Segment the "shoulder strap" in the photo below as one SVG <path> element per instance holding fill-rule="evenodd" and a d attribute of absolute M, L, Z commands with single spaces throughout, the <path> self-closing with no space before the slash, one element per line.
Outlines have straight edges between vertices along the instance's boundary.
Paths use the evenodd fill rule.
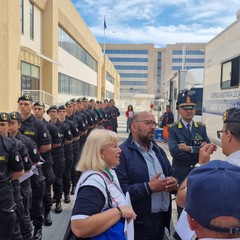
<path fill-rule="evenodd" d="M 98 175 L 99 176 L 103 179 L 105 186 L 106 191 L 108 200 L 108 204 L 111 209 L 112 205 L 112 201 L 111 196 L 106 183 L 102 175 L 97 173 L 93 173 L 89 175 L 88 175 L 81 184 L 82 185 L 90 176 L 94 175 Z"/>

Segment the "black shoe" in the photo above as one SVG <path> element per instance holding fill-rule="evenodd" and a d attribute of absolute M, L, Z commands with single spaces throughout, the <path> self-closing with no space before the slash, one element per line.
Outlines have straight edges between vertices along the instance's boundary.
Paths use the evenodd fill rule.
<path fill-rule="evenodd" d="M 68 194 L 64 196 L 64 203 L 70 203 L 71 202 L 70 195 Z"/>
<path fill-rule="evenodd" d="M 76 186 L 73 185 L 72 187 L 71 194 L 72 195 L 74 195 Z"/>
<path fill-rule="evenodd" d="M 42 228 L 37 228 L 35 227 L 34 231 L 33 240 L 41 240 L 42 238 Z"/>
<path fill-rule="evenodd" d="M 55 214 L 56 213 L 61 213 L 62 211 L 62 209 L 61 202 L 56 202 Z"/>
<path fill-rule="evenodd" d="M 44 225 L 47 226 L 51 226 L 52 225 L 52 221 L 50 213 L 45 213 L 44 216 Z"/>

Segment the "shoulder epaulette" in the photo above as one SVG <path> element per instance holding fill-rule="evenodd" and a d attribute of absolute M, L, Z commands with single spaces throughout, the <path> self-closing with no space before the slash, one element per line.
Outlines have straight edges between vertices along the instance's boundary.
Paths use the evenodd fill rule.
<path fill-rule="evenodd" d="M 205 126 L 205 124 L 201 122 L 197 122 L 198 125 L 201 126 Z"/>
<path fill-rule="evenodd" d="M 173 123 L 168 125 L 168 127 L 172 128 L 173 127 L 177 126 L 179 124 L 176 122 Z"/>

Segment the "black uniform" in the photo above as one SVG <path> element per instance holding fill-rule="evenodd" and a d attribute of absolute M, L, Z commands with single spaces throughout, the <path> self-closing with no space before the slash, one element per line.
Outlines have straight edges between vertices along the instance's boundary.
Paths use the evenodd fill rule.
<path fill-rule="evenodd" d="M 20 183 L 21 187 L 21 191 L 23 199 L 22 200 L 24 206 L 24 210 L 23 217 L 22 215 L 23 220 L 20 224 L 21 231 L 23 240 L 26 240 L 31 239 L 32 233 L 32 227 L 30 215 L 30 211 L 32 200 L 32 199 L 31 179 L 29 178 Z M 34 141 L 28 137 L 24 135 L 19 131 L 16 136 L 15 138 L 21 141 L 26 145 L 31 162 L 34 164 L 38 163 L 40 160 L 40 155 L 38 151 L 37 147 Z M 26 167 L 24 167 L 24 170 L 26 171 L 29 169 Z"/>
<path fill-rule="evenodd" d="M 73 145 L 72 143 L 70 144 L 64 144 L 64 149 L 65 165 L 65 169 L 63 175 L 63 190 L 65 198 L 66 199 L 70 193 L 71 181 L 71 170 L 73 162 Z M 73 138 L 78 137 L 79 137 L 79 131 L 75 123 L 70 120 L 67 117 L 64 122 L 64 123 L 68 125 L 72 133 L 73 137 Z"/>
<path fill-rule="evenodd" d="M 33 221 L 33 225 L 35 226 L 35 231 L 37 231 L 42 228 L 43 222 L 44 221 L 43 216 L 44 212 L 43 203 L 43 196 L 45 195 L 46 189 L 45 182 L 45 178 L 43 175 L 42 170 L 40 165 L 38 165 L 37 167 L 39 174 L 39 175 L 34 174 L 31 178 L 32 190 L 32 198 L 31 217 Z M 32 115 L 29 118 L 22 122 L 20 130 L 23 134 L 31 138 L 36 144 L 39 150 L 42 145 L 46 145 L 51 144 L 51 138 L 47 129 L 43 122 L 39 120 Z"/>
<path fill-rule="evenodd" d="M 52 149 L 52 154 L 54 163 L 53 164 L 53 170 L 56 177 L 55 181 L 53 185 L 54 197 L 55 200 L 56 198 L 56 207 L 57 209 L 57 204 L 59 204 L 61 200 L 63 191 L 63 187 L 62 178 L 65 166 L 64 151 L 64 144 L 65 140 L 71 141 L 74 139 L 73 138 L 72 134 L 68 125 L 64 123 L 59 120 L 58 119 L 56 123 L 54 123 L 55 125 L 58 129 L 61 139 L 61 147 Z"/>
<path fill-rule="evenodd" d="M 24 169 L 22 161 L 17 149 L 16 143 L 7 137 L 2 137 L 0 134 L 0 197 L 1 195 L 0 202 L 0 239 L 14 239 L 14 233 L 17 225 L 16 220 L 15 204 L 13 194 L 13 188 L 10 180 L 13 172 L 18 172 Z"/>
<path fill-rule="evenodd" d="M 23 202 L 23 198 L 21 192 L 21 188 L 20 183 L 18 179 L 15 180 L 11 182 L 13 189 L 13 195 L 16 206 L 16 213 L 17 211 L 16 220 L 17 218 L 16 230 L 14 234 L 14 239 L 22 239 L 21 226 L 24 228 L 25 228 L 25 224 L 24 220 L 25 220 L 23 217 L 25 209 Z M 9 136 L 16 144 L 18 150 L 24 165 L 24 170 L 27 171 L 31 170 L 32 164 L 32 163 L 29 156 L 27 146 L 21 141 L 11 136 Z M 30 214 L 29 217 L 27 225 L 29 223 L 31 224 L 30 218 Z M 31 225 L 30 226 L 26 226 L 26 227 L 30 227 Z"/>

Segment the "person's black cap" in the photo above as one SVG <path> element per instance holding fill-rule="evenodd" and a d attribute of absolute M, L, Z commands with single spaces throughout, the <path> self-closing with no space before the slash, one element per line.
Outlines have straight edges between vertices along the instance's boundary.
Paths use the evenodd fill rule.
<path fill-rule="evenodd" d="M 239 123 L 240 125 L 240 109 L 238 108 L 231 108 L 229 109 L 228 109 L 224 112 L 223 117 L 223 119 L 222 117 L 224 123 Z"/>
<path fill-rule="evenodd" d="M 23 95 L 18 98 L 18 104 L 19 102 L 19 101 L 23 100 L 24 101 L 29 101 L 33 102 L 32 96 L 27 94 Z"/>
<path fill-rule="evenodd" d="M 41 106 L 45 108 L 45 104 L 41 101 L 37 101 L 39 102 L 35 102 L 34 105 L 35 106 Z"/>
<path fill-rule="evenodd" d="M 104 99 L 103 101 L 104 103 L 108 103 L 109 102 L 108 99 Z"/>
<path fill-rule="evenodd" d="M 79 98 L 75 101 L 78 102 L 82 102 L 82 98 Z"/>
<path fill-rule="evenodd" d="M 82 101 L 88 101 L 88 98 L 84 97 L 83 96 Z"/>
<path fill-rule="evenodd" d="M 76 99 L 74 98 L 70 100 L 74 105 L 76 103 Z"/>
<path fill-rule="evenodd" d="M 20 123 L 22 120 L 22 118 L 20 113 L 16 111 L 9 113 L 9 115 L 12 121 L 13 120 L 18 120 Z"/>
<path fill-rule="evenodd" d="M 70 100 L 66 102 L 65 105 L 65 106 L 72 105 L 74 103 Z"/>
<path fill-rule="evenodd" d="M 57 110 L 58 112 L 58 107 L 56 105 L 52 105 L 52 107 L 51 105 L 47 111 L 47 115 L 48 114 L 50 110 Z"/>
<path fill-rule="evenodd" d="M 178 94 L 178 98 L 176 103 L 177 107 L 178 110 L 179 108 L 180 107 L 186 109 L 190 109 L 194 108 L 197 102 L 195 95 L 195 92 L 194 91 L 184 90 L 182 91 Z"/>
<path fill-rule="evenodd" d="M 0 112 L 0 122 L 11 122 L 11 119 L 8 113 L 4 112 Z"/>
<path fill-rule="evenodd" d="M 58 110 L 66 110 L 66 109 L 65 105 L 60 105 L 58 108 Z"/>

